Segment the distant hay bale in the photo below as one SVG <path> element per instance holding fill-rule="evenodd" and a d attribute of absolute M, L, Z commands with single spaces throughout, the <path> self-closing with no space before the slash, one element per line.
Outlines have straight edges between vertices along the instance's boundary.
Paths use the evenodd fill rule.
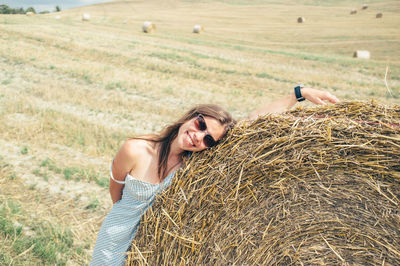
<path fill-rule="evenodd" d="M 366 59 L 370 59 L 370 52 L 365 50 L 358 50 L 353 53 L 353 57 L 357 58 Z"/>
<path fill-rule="evenodd" d="M 307 109 L 297 109 L 285 115 L 266 116 L 254 121 L 237 125 L 219 145 L 207 151 L 193 154 L 177 174 L 170 188 L 157 198 L 155 203 L 143 216 L 127 260 L 129 265 L 336 265 L 400 265 L 400 106 L 388 107 L 373 103 L 352 102 Z"/>
<path fill-rule="evenodd" d="M 352 14 L 356 14 L 357 12 L 357 10 L 356 9 L 352 9 L 350 12 L 351 16 Z"/>
<path fill-rule="evenodd" d="M 36 14 L 33 12 L 26 12 L 26 15 L 29 16 L 33 16 Z"/>
<path fill-rule="evenodd" d="M 204 32 L 204 28 L 200 25 L 194 25 L 193 29 L 193 33 L 197 33 L 198 34 L 202 32 L 203 30 Z"/>
<path fill-rule="evenodd" d="M 366 10 L 368 7 L 365 3 L 364 5 L 363 3 L 362 10 Z"/>
<path fill-rule="evenodd" d="M 145 21 L 143 24 L 142 28 L 143 32 L 147 33 L 151 33 L 155 31 L 156 29 L 156 25 L 149 21 Z"/>
<path fill-rule="evenodd" d="M 305 18 L 303 17 L 299 17 L 297 20 L 298 23 L 302 23 L 305 22 Z"/>
<path fill-rule="evenodd" d="M 62 16 L 58 15 L 54 18 L 58 20 L 62 18 L 60 17 Z"/>
<path fill-rule="evenodd" d="M 383 14 L 381 13 L 377 13 L 376 16 L 376 18 L 382 18 L 383 16 Z"/>
<path fill-rule="evenodd" d="M 90 17 L 91 18 L 90 14 L 86 13 L 83 13 L 82 16 L 82 21 L 90 21 Z"/>

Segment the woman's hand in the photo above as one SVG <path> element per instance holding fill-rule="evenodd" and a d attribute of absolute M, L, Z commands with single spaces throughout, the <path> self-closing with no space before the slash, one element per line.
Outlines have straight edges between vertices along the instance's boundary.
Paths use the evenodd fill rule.
<path fill-rule="evenodd" d="M 326 91 L 323 91 L 307 87 L 305 87 L 301 89 L 301 93 L 304 98 L 315 104 L 320 105 L 325 105 L 327 104 L 326 100 L 327 101 L 334 104 L 335 103 L 339 102 L 339 100 L 337 97 Z"/>
<path fill-rule="evenodd" d="M 284 97 L 266 105 L 259 108 L 249 114 L 248 119 L 251 120 L 255 119 L 260 116 L 272 113 L 279 113 L 287 111 L 297 103 L 297 100 L 294 91 L 291 91 L 291 93 Z M 315 104 L 322 105 L 326 105 L 327 101 L 331 103 L 335 103 L 339 102 L 339 99 L 330 93 L 326 91 L 319 90 L 307 87 L 303 87 L 301 90 L 301 93 L 304 98 Z"/>

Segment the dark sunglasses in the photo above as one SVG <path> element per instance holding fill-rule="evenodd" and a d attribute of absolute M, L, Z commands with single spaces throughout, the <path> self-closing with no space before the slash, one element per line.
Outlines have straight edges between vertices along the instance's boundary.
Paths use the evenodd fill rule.
<path fill-rule="evenodd" d="M 207 125 L 205 121 L 204 116 L 200 114 L 199 113 L 194 123 L 197 129 L 201 131 L 203 131 L 207 130 Z M 206 147 L 212 147 L 218 144 L 218 142 L 214 140 L 214 139 L 210 134 L 206 134 L 203 139 L 203 141 Z"/>

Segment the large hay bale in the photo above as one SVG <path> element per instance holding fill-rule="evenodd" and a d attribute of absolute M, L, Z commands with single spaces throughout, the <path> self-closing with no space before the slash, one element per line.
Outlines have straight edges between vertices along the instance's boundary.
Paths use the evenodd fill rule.
<path fill-rule="evenodd" d="M 305 22 L 305 18 L 303 17 L 299 17 L 297 20 L 298 23 L 302 23 Z"/>
<path fill-rule="evenodd" d="M 351 16 L 352 15 L 357 13 L 357 10 L 356 9 L 352 9 L 350 12 Z"/>
<path fill-rule="evenodd" d="M 370 52 L 365 50 L 358 50 L 353 53 L 353 57 L 357 58 L 366 59 L 370 59 Z"/>
<path fill-rule="evenodd" d="M 143 24 L 142 28 L 143 32 L 147 33 L 151 33 L 156 30 L 156 25 L 153 23 L 149 21 L 145 21 Z"/>
<path fill-rule="evenodd" d="M 29 16 L 33 16 L 36 14 L 33 12 L 26 12 L 26 15 Z"/>
<path fill-rule="evenodd" d="M 204 32 L 204 28 L 200 25 L 194 25 L 193 29 L 193 33 L 197 33 L 198 34 L 202 32 L 203 30 Z"/>
<path fill-rule="evenodd" d="M 376 16 L 376 18 L 382 18 L 383 16 L 383 14 L 381 13 L 377 13 Z"/>
<path fill-rule="evenodd" d="M 284 116 L 267 116 L 251 122 L 238 124 L 219 145 L 207 151 L 193 154 L 175 178 L 171 187 L 160 196 L 142 219 L 127 262 L 131 264 L 166 265 L 277 265 L 400 265 L 400 106 L 386 107 L 373 103 L 353 102 L 327 106 L 315 109 L 295 110 Z"/>
<path fill-rule="evenodd" d="M 368 7 L 368 5 L 364 4 L 363 3 L 362 10 L 366 10 Z"/>
<path fill-rule="evenodd" d="M 89 13 L 83 13 L 82 16 L 82 21 L 90 21 L 91 16 L 90 15 Z"/>

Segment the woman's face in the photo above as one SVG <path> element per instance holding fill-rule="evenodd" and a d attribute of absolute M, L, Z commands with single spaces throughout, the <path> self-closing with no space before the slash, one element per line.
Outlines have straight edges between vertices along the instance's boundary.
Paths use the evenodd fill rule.
<path fill-rule="evenodd" d="M 204 137 L 208 138 L 212 137 L 216 142 L 224 135 L 225 131 L 225 126 L 221 125 L 219 121 L 211 117 L 205 116 L 199 117 L 195 117 L 187 121 L 180 127 L 177 138 L 179 147 L 186 151 L 199 151 L 203 150 L 207 148 L 207 141 L 204 141 Z M 199 123 L 203 123 L 200 127 Z M 206 129 L 203 131 L 204 125 Z M 206 137 L 207 134 L 211 135 Z"/>

